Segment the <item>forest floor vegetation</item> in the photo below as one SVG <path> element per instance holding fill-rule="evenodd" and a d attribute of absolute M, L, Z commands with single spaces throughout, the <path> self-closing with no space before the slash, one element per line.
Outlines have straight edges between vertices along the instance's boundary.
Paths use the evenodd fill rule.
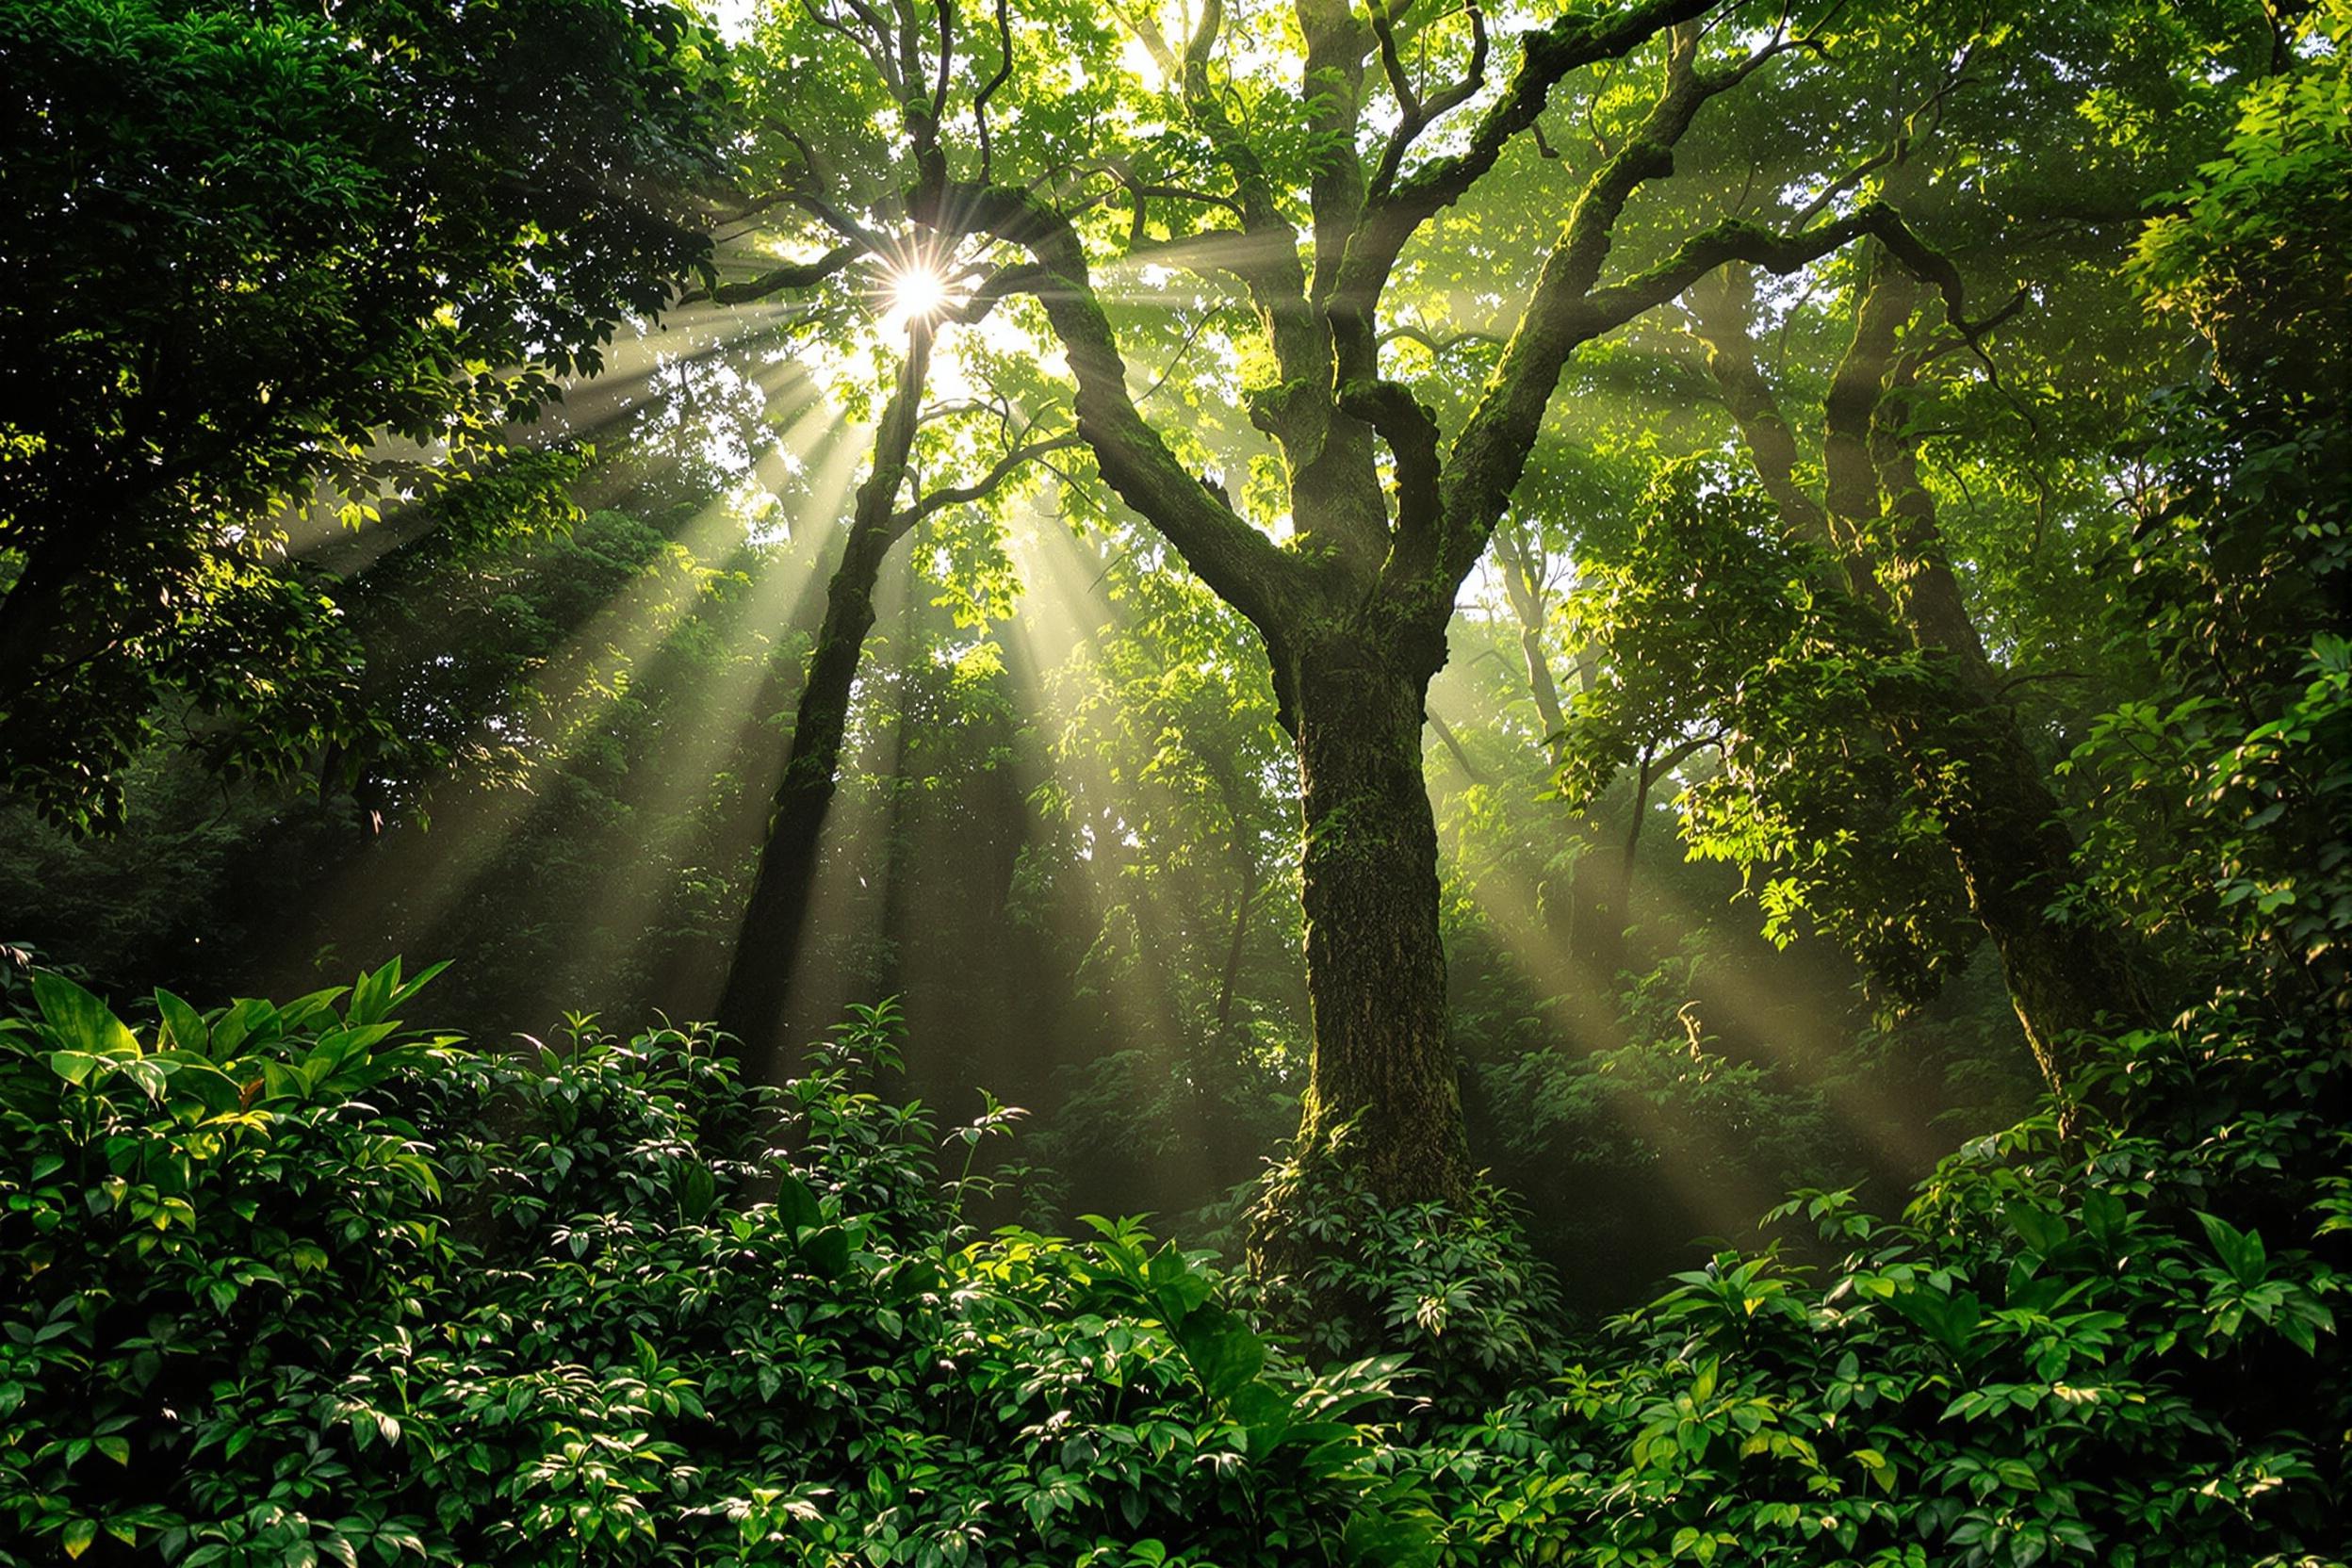
<path fill-rule="evenodd" d="M 2336 1315 L 2352 1227 L 2344 1039 L 2258 1025 L 2232 1002 L 2102 1046 L 2125 1114 L 2062 1143 L 2048 1113 L 1953 1152 L 1897 1219 L 1862 1214 L 1848 1193 L 1800 1193 L 1779 1217 L 1821 1231 L 1834 1264 L 1727 1251 L 1597 1333 L 1569 1337 L 1504 1205 L 1368 1212 L 1363 1193 L 1322 1192 L 1352 1260 L 1305 1282 L 1242 1279 L 1123 1218 L 1071 1238 L 973 1222 L 988 1186 L 972 1155 L 1012 1119 L 999 1105 L 943 1136 L 931 1110 L 889 1097 L 898 1023 L 889 1004 L 859 1009 L 780 1087 L 750 1086 L 707 1030 L 658 1027 L 624 1041 L 578 1018 L 563 1044 L 501 1054 L 399 1022 L 422 982 L 392 964 L 343 990 L 201 1011 L 167 992 L 136 1029 L 66 977 L 35 972 L 0 1029 L 0 1562 L 916 1564 L 1638 1563 L 2300 1564 L 2341 1560 L 2352 1388 Z"/>

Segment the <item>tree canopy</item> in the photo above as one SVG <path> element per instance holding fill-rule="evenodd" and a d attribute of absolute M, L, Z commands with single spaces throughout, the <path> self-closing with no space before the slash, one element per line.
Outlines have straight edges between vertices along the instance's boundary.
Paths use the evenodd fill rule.
<path fill-rule="evenodd" d="M 187 703 L 237 727 L 240 766 L 281 769 L 367 728 L 334 588 L 299 568 L 320 512 L 352 520 L 480 474 L 572 373 L 593 373 L 622 318 L 655 311 L 708 254 L 707 220 L 691 197 L 708 180 L 725 97 L 707 30 L 666 4 L 218 6 L 74 0 L 0 8 L 0 133 L 7 140 L 0 349 L 14 366 L 0 417 L 0 547 L 16 564 L 0 603 L 0 710 L 11 783 L 68 820 L 104 821 L 121 809 L 116 770 L 169 710 Z M 466 514 L 494 533 L 531 518 L 510 489 Z"/>

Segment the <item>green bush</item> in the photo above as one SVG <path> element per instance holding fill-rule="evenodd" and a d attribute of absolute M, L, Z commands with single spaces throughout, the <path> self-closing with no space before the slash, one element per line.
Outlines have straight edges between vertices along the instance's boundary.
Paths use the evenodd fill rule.
<path fill-rule="evenodd" d="M 2278 1027 L 2240 996 L 2109 1049 L 2126 1119 L 2062 1144 L 2047 1117 L 1962 1149 L 1893 1222 L 1822 1192 L 1789 1205 L 1845 1255 L 1814 1273 L 1779 1253 L 1722 1255 L 1562 1364 L 1544 1338 L 1549 1289 L 1491 1195 L 1462 1214 L 1378 1211 L 1342 1182 L 1287 1213 L 1324 1241 L 1314 1276 L 1236 1284 L 1132 1223 L 1097 1220 L 1084 1242 L 966 1223 L 974 1149 L 1013 1114 L 996 1104 L 943 1139 L 961 1173 L 941 1182 L 931 1115 L 879 1092 L 895 1060 L 893 1010 L 860 1008 L 789 1085 L 747 1087 L 706 1032 L 658 1029 L 623 1043 L 576 1020 L 564 1047 L 493 1055 L 394 1021 L 420 984 L 389 966 L 346 991 L 199 1012 L 165 992 L 142 1032 L 62 976 L 35 974 L 29 1013 L 0 1026 L 0 1562 L 324 1563 L 1069 1564 L 1445 1563 L 2000 1565 L 2315 1564 L 2344 1558 L 2352 1390 L 2336 1319 L 2352 1225 L 2345 1040 Z M 1310 1350 L 1364 1357 L 1317 1375 L 1255 1325 L 1253 1311 L 1306 1322 Z"/>
<path fill-rule="evenodd" d="M 567 1048 L 498 1056 L 393 1021 L 418 986 L 394 967 L 281 1007 L 249 1000 L 204 1014 L 164 993 L 155 1028 L 137 1033 L 71 981 L 39 976 L 36 1015 L 0 1029 L 0 1561 L 344 1562 L 966 1564 L 1384 1561 L 1428 1555 L 1426 1516 L 1378 1435 L 1350 1415 L 1384 1400 L 1394 1360 L 1309 1376 L 1251 1331 L 1200 1260 L 1108 1221 L 1085 1244 L 1012 1230 L 975 1239 L 957 1217 L 960 1184 L 937 1181 L 932 1119 L 873 1092 L 895 1018 L 868 1008 L 783 1088 L 746 1087 L 706 1033 L 660 1029 L 624 1043 L 579 1024 Z"/>
<path fill-rule="evenodd" d="M 1899 1223 L 1867 1217 L 1842 1193 L 1804 1194 L 1782 1213 L 1811 1220 L 1846 1255 L 1818 1275 L 1767 1255 L 1723 1254 L 1646 1308 L 1621 1318 L 1588 1361 L 1428 1446 L 1417 1464 L 1446 1489 L 1454 1560 L 1631 1564 L 2113 1565 L 2313 1564 L 2345 1556 L 2352 1388 L 2331 1303 L 2346 1287 L 2344 1235 L 2352 1231 L 2352 1141 L 2341 1113 L 2347 1047 L 2286 1048 L 2224 1013 L 2178 1033 L 2135 1035 L 2113 1049 L 2140 1120 L 2062 1145 L 2047 1116 L 1969 1145 L 1941 1166 Z"/>

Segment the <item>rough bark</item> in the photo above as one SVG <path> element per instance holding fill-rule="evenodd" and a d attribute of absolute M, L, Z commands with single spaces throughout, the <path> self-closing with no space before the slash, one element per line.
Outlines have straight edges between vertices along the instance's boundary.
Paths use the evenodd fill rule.
<path fill-rule="evenodd" d="M 1300 662 L 1298 724 L 1305 838 L 1302 862 L 1308 985 L 1315 1045 L 1303 1105 L 1297 1157 L 1311 1164 L 1347 1124 L 1350 1164 L 1386 1201 L 1459 1200 L 1469 1191 L 1470 1168 L 1446 1020 L 1445 958 L 1440 937 L 1436 832 L 1420 766 L 1424 700 L 1430 669 L 1403 662 L 1374 639 L 1342 634 L 1315 640 Z"/>
<path fill-rule="evenodd" d="M 799 699 L 786 766 L 774 797 L 766 838 L 716 1014 L 718 1025 L 740 1037 L 754 1055 L 769 1048 L 782 1018 L 816 880 L 821 836 L 837 787 L 839 762 L 857 669 L 875 614 L 874 595 L 884 559 L 918 515 L 897 508 L 928 372 L 929 329 L 918 326 L 875 437 L 874 466 L 856 496 L 847 547 L 828 587 L 827 606 Z"/>

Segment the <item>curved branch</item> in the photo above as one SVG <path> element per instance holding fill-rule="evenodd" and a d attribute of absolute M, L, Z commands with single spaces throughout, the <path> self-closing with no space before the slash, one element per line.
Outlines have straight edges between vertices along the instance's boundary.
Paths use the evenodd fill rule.
<path fill-rule="evenodd" d="M 1493 168 L 1511 139 L 1534 127 L 1553 88 L 1570 72 L 1623 56 L 1663 31 L 1709 11 L 1718 0 L 1648 0 L 1607 17 L 1567 14 L 1542 30 L 1520 34 L 1521 61 L 1509 87 L 1479 121 L 1463 153 L 1430 162 L 1372 195 L 1348 246 L 1329 299 L 1335 335 L 1369 346 L 1379 300 L 1403 249 L 1424 222 L 1460 199 Z M 1669 89 L 1689 91 L 1695 84 L 1686 74 Z"/>
<path fill-rule="evenodd" d="M 739 304 L 756 302 L 780 292 L 808 288 L 837 273 L 865 253 L 860 244 L 841 244 L 812 262 L 784 264 L 750 280 L 717 286 L 706 291 L 697 291 L 682 296 L 677 303 L 683 305 L 707 300 L 721 304 Z"/>
<path fill-rule="evenodd" d="M 1380 333 L 1376 341 L 1382 346 L 1393 341 L 1410 341 L 1419 343 L 1434 356 L 1441 356 L 1467 344 L 1479 343 L 1499 347 L 1509 342 L 1503 335 L 1477 329 L 1467 329 L 1440 337 L 1418 326 L 1406 324 L 1391 326 Z"/>
<path fill-rule="evenodd" d="M 1372 25 L 1379 41 L 1381 64 L 1400 107 L 1400 122 L 1390 136 L 1368 188 L 1368 199 L 1377 201 L 1392 189 L 1403 158 L 1427 126 L 1470 99 L 1485 85 L 1490 44 L 1483 11 L 1476 0 L 1464 6 L 1472 26 L 1472 56 L 1462 77 L 1425 101 L 1412 90 L 1396 46 L 1393 26 L 1378 6 L 1372 9 Z"/>
<path fill-rule="evenodd" d="M 895 537 L 939 511 L 986 498 L 1018 469 L 1035 459 L 1082 444 L 1082 437 L 1074 431 L 1045 439 L 1027 443 L 1004 454 L 983 477 L 970 485 L 944 488 L 925 494 L 914 505 L 900 511 L 890 520 Z"/>
<path fill-rule="evenodd" d="M 995 14 L 1001 51 L 1001 61 L 997 71 L 975 95 L 972 106 L 980 155 L 980 177 L 984 184 L 992 178 L 992 154 L 987 110 L 990 99 L 1009 79 L 1014 62 L 1014 46 L 1009 25 L 1008 0 L 996 0 Z"/>
<path fill-rule="evenodd" d="M 1577 269 L 1567 255 L 1574 238 L 1556 250 L 1537 286 L 1537 293 L 1481 400 L 1456 442 L 1445 486 L 1442 564 L 1456 581 L 1474 565 L 1522 472 L 1559 374 L 1577 347 L 1678 296 L 1707 273 L 1731 261 L 1744 261 L 1782 275 L 1798 270 L 1865 236 L 1876 237 L 1908 269 L 1926 276 L 1943 294 L 1949 318 L 1962 332 L 1981 332 L 1985 324 L 1967 317 L 1965 286 L 1954 267 L 1918 237 L 1892 207 L 1870 202 L 1848 215 L 1788 236 L 1742 220 L 1726 220 L 1686 239 L 1665 261 L 1617 285 L 1583 292 L 1574 287 Z"/>
<path fill-rule="evenodd" d="M 1265 630 L 1286 624 L 1306 583 L 1300 565 L 1212 493 L 1179 463 L 1162 436 L 1142 416 L 1127 388 L 1125 362 L 1095 290 L 1082 243 L 1070 221 L 1027 192 L 967 183 L 942 181 L 910 195 L 910 217 L 931 227 L 988 235 L 1027 251 L 1040 271 L 1034 291 L 1060 342 L 1075 381 L 1077 428 L 1112 488 L 1170 543 L 1209 587 Z"/>

